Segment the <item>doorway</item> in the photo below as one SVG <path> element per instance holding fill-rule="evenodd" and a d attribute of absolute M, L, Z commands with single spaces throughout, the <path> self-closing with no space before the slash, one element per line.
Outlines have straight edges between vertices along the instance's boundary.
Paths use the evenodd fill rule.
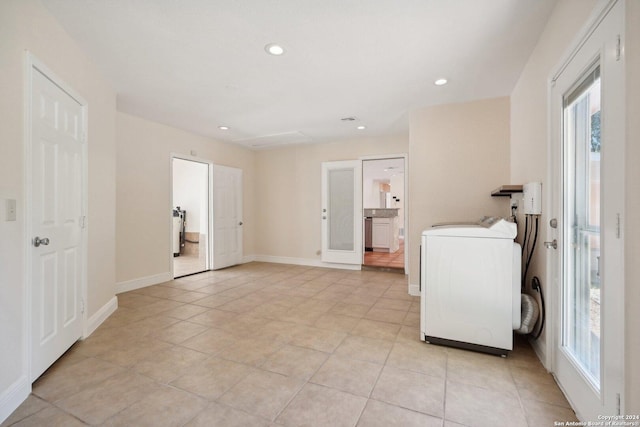
<path fill-rule="evenodd" d="M 173 277 L 177 278 L 203 272 L 209 270 L 210 205 L 209 195 L 210 167 L 209 163 L 194 160 L 172 157 L 172 239 L 171 243 L 173 259 Z"/>
<path fill-rule="evenodd" d="M 555 77 L 550 91 L 552 106 L 551 187 L 554 193 L 551 199 L 552 214 L 557 220 L 557 228 L 550 228 L 550 283 L 557 284 L 553 302 L 552 340 L 553 372 L 580 420 L 597 420 L 599 415 L 624 413 L 624 385 L 622 344 L 624 335 L 623 242 L 621 228 L 624 205 L 624 158 L 625 98 L 623 52 L 620 35 L 623 27 L 624 18 L 622 2 L 611 2 Z"/>
<path fill-rule="evenodd" d="M 362 266 L 388 269 L 404 273 L 405 269 L 405 210 L 406 206 L 405 189 L 405 159 L 401 157 L 363 160 L 362 165 L 364 235 L 363 242 L 364 250 Z"/>

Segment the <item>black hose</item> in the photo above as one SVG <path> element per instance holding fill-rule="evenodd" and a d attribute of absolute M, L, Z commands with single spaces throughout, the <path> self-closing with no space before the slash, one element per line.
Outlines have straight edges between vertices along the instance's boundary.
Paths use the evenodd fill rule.
<path fill-rule="evenodd" d="M 529 221 L 529 215 L 525 215 L 525 226 L 523 238 L 522 249 L 523 265 L 524 263 L 526 267 L 526 261 L 527 253 L 526 251 L 527 237 Z M 524 292 L 525 286 L 525 277 L 523 274 L 521 282 L 521 290 L 523 290 Z"/>
<path fill-rule="evenodd" d="M 533 339 L 537 340 L 540 336 L 544 328 L 545 320 L 545 304 L 544 300 L 543 291 L 538 277 L 534 276 L 532 280 L 532 289 L 535 289 L 540 295 L 540 327 L 537 333 L 533 335 Z"/>
<path fill-rule="evenodd" d="M 535 249 L 538 236 L 539 221 L 539 217 L 536 216 L 535 227 L 534 237 L 532 245 L 531 250 L 528 255 L 528 257 L 525 268 L 524 277 L 525 282 L 529 268 L 533 254 Z M 533 224 L 532 226 L 532 231 L 533 229 Z"/>
<path fill-rule="evenodd" d="M 528 232 L 529 216 L 527 215 L 525 215 L 525 225 L 523 241 L 522 245 L 523 255 L 523 256 L 526 255 L 527 234 Z"/>

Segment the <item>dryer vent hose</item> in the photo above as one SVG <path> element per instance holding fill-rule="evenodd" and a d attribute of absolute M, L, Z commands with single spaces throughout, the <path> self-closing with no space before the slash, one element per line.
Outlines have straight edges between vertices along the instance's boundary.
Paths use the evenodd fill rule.
<path fill-rule="evenodd" d="M 523 293 L 521 296 L 521 327 L 515 331 L 522 335 L 530 334 L 533 330 L 535 326 L 538 319 L 539 313 L 539 308 L 537 303 L 533 297 L 527 294 Z"/>

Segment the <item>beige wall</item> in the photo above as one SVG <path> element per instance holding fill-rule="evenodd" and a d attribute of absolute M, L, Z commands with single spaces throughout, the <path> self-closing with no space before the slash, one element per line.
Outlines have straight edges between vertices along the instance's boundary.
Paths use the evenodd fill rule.
<path fill-rule="evenodd" d="M 221 142 L 127 114 L 117 113 L 117 202 L 116 206 L 117 228 L 116 280 L 118 284 L 169 273 L 171 268 L 171 250 L 170 246 L 171 206 L 170 158 L 172 153 L 189 156 L 192 150 L 197 151 L 197 157 L 221 165 L 235 167 L 243 170 L 244 254 L 254 254 L 254 236 L 257 230 L 254 209 L 255 198 L 254 187 L 255 153 L 240 146 Z"/>
<path fill-rule="evenodd" d="M 466 103 L 437 106 L 416 111 L 411 115 L 409 162 L 409 228 L 410 246 L 409 250 L 410 284 L 418 286 L 419 250 L 421 232 L 437 222 L 477 220 L 484 215 L 508 216 L 510 212 L 508 198 L 502 197 L 491 197 L 491 191 L 501 185 L 510 183 L 509 172 L 509 98 L 503 97 Z"/>
<path fill-rule="evenodd" d="M 310 145 L 302 145 L 256 152 L 256 204 L 259 208 L 256 216 L 257 228 L 255 247 L 255 254 L 264 257 L 281 257 L 320 261 L 320 255 L 316 252 L 321 249 L 321 162 L 328 161 L 357 159 L 363 156 L 389 154 L 403 154 L 408 152 L 408 143 L 406 135 L 392 138 L 360 139 Z"/>
<path fill-rule="evenodd" d="M 640 169 L 638 165 L 640 161 L 640 119 L 640 85 L 640 1 L 628 1 L 626 19 L 626 41 L 625 52 L 627 64 L 626 83 L 627 87 L 627 112 L 626 179 L 625 201 L 626 205 L 625 258 L 625 342 L 626 414 L 640 414 L 640 366 L 638 359 L 640 352 L 640 293 L 640 226 Z"/>
<path fill-rule="evenodd" d="M 551 16 L 511 95 L 511 178 L 513 183 L 541 182 L 543 185 L 542 210 L 539 240 L 546 240 L 549 219 L 547 201 L 548 185 L 547 178 L 548 146 L 548 82 L 552 73 L 577 37 L 581 29 L 585 24 L 596 4 L 596 0 L 564 0 L 559 2 Z M 546 281 L 546 252 L 542 245 L 538 245 L 533 256 L 529 277 L 536 276 L 540 278 L 544 294 L 549 298 L 549 294 Z M 546 327 L 536 344 L 537 350 L 544 361 L 547 356 Z M 520 216 L 520 222 L 524 224 L 524 217 Z"/>
<path fill-rule="evenodd" d="M 0 222 L 0 363 L 0 418 L 18 387 L 29 386 L 26 369 L 24 339 L 26 331 L 23 320 L 25 296 L 24 251 L 30 236 L 24 235 L 24 156 L 23 114 L 24 110 L 24 71 L 25 49 L 32 53 L 86 100 L 89 104 L 88 153 L 89 166 L 88 257 L 88 317 L 92 316 L 114 296 L 115 270 L 115 135 L 115 92 L 60 26 L 36 0 L 3 0 L 0 5 L 0 115 L 2 122 L 0 133 L 2 152 L 0 156 L 0 199 L 9 198 L 17 200 L 17 222 Z"/>

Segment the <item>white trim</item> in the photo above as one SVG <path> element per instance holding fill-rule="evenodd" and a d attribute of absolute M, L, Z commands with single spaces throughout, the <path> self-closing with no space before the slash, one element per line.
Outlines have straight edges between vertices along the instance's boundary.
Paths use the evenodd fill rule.
<path fill-rule="evenodd" d="M 408 291 L 409 295 L 416 296 L 420 296 L 420 286 L 415 284 L 409 284 L 408 287 Z"/>
<path fill-rule="evenodd" d="M 29 219 L 31 211 L 29 201 L 32 195 L 31 187 L 32 183 L 31 171 L 32 145 L 31 141 L 32 137 L 31 127 L 32 123 L 31 114 L 31 101 L 33 73 L 33 58 L 29 52 L 25 50 L 24 61 L 24 118 L 23 122 L 24 130 L 24 156 L 23 160 L 24 170 L 24 185 L 23 189 L 24 205 L 23 239 L 28 240 L 31 235 L 31 224 Z M 22 377 L 27 381 L 30 393 L 31 387 L 29 379 L 31 375 L 31 318 L 32 294 L 31 273 L 32 267 L 30 246 L 27 242 L 23 247 L 24 269 L 23 273 L 25 290 L 22 303 L 23 308 L 22 329 L 23 344 L 22 349 Z M 13 393 L 12 387 L 8 388 L 7 393 Z M 0 407 L 4 410 L 4 398 Z"/>
<path fill-rule="evenodd" d="M 254 255 L 246 258 L 252 258 L 252 261 L 295 265 L 317 267 L 350 270 L 361 270 L 361 265 L 343 264 L 322 262 L 321 260 L 289 257 L 284 257 L 264 255 Z"/>
<path fill-rule="evenodd" d="M 547 351 L 546 340 L 540 340 L 528 339 L 529 343 L 544 367 L 549 372 L 551 372 L 551 368 L 550 359 L 548 356 L 550 352 Z M 545 323 L 548 323 L 549 317 L 547 316 Z M 547 327 L 548 325 L 544 327 L 548 331 L 545 333 L 549 334 Z"/>
<path fill-rule="evenodd" d="M 31 392 L 31 384 L 26 376 L 23 375 L 0 395 L 0 423 L 4 422 L 28 397 Z"/>
<path fill-rule="evenodd" d="M 593 10 L 586 24 L 571 44 L 569 49 L 561 57 L 563 59 L 560 65 L 556 66 L 552 72 L 549 80 L 550 85 L 554 85 L 556 81 L 582 48 L 610 11 L 619 0 L 599 0 L 599 4 Z"/>
<path fill-rule="evenodd" d="M 93 333 L 107 318 L 117 310 L 118 306 L 118 300 L 116 295 L 104 305 L 95 313 L 89 318 L 85 325 L 82 339 L 85 339 Z"/>
<path fill-rule="evenodd" d="M 169 272 L 162 273 L 121 282 L 116 283 L 116 294 L 130 291 L 166 282 L 173 280 L 172 274 L 173 273 Z"/>
<path fill-rule="evenodd" d="M 246 255 L 242 257 L 241 264 L 249 263 L 252 262 L 256 261 L 256 256 L 254 255 Z"/>
<path fill-rule="evenodd" d="M 88 102 L 77 92 L 29 51 L 24 50 L 24 137 L 23 141 L 24 147 L 23 169 L 24 173 L 24 223 L 23 227 L 24 237 L 27 242 L 24 246 L 24 277 L 25 293 L 23 303 L 23 328 L 22 335 L 24 339 L 23 350 L 23 375 L 26 374 L 31 379 L 32 341 L 32 271 L 32 254 L 30 242 L 32 231 L 31 223 L 32 213 L 32 207 L 31 203 L 33 182 L 32 181 L 32 118 L 33 70 L 37 70 L 79 104 L 82 112 L 82 171 L 81 204 L 82 214 L 85 218 L 85 225 L 82 230 L 81 247 L 82 251 L 81 282 L 81 300 L 86 303 L 87 299 L 88 265 L 88 239 L 89 229 L 88 206 L 88 170 Z M 87 316 L 86 309 L 82 315 L 82 324 L 83 330 L 87 330 Z"/>

